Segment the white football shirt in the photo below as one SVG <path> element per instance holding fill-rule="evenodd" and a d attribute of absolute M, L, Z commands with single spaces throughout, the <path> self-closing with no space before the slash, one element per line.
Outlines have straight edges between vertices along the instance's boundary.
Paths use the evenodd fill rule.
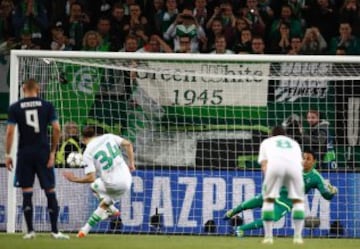
<path fill-rule="evenodd" d="M 302 168 L 302 154 L 300 146 L 296 141 L 286 136 L 280 135 L 279 136 L 275 136 L 267 138 L 261 143 L 260 148 L 258 160 L 259 164 L 260 163 L 265 160 L 267 160 L 269 165 L 294 165 Z"/>
<path fill-rule="evenodd" d="M 94 138 L 89 142 L 84 152 L 83 160 L 85 167 L 85 174 L 93 172 L 97 172 L 98 177 L 100 177 L 104 182 L 109 184 L 119 182 L 119 175 L 123 174 L 124 170 L 129 171 L 128 167 L 123 157 L 120 149 L 120 145 L 123 140 L 121 137 L 113 134 L 106 134 Z"/>

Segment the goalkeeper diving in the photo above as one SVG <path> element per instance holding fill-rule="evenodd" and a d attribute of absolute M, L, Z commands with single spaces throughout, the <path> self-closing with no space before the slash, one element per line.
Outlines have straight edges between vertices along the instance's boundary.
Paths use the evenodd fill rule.
<path fill-rule="evenodd" d="M 312 189 L 316 189 L 320 192 L 322 197 L 327 200 L 331 200 L 337 192 L 337 188 L 329 183 L 325 182 L 324 178 L 320 174 L 314 167 L 316 164 L 315 154 L 311 151 L 305 151 L 303 155 L 303 176 L 305 187 L 305 193 L 308 193 Z M 287 196 L 287 190 L 284 186 L 280 192 L 280 198 L 275 199 L 274 212 L 275 216 L 273 221 L 278 221 L 289 212 L 291 211 L 292 207 L 292 201 Z M 237 214 L 245 210 L 257 208 L 261 208 L 263 203 L 263 198 L 261 194 L 257 194 L 254 198 L 245 201 L 240 204 L 234 208 L 226 212 L 223 218 L 224 220 L 228 220 Z M 261 218 L 250 223 L 237 226 L 236 231 L 236 235 L 241 238 L 244 235 L 244 231 L 261 228 L 263 227 L 263 221 Z"/>

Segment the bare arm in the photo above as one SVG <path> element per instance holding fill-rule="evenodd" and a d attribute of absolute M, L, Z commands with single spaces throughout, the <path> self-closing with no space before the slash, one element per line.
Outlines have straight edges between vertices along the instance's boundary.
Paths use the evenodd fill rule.
<path fill-rule="evenodd" d="M 218 15 L 219 17 L 220 12 L 220 8 L 218 7 L 217 6 L 214 10 L 214 12 L 212 16 L 210 18 L 206 24 L 206 28 L 209 29 L 210 29 L 213 21 Z"/>
<path fill-rule="evenodd" d="M 78 177 L 73 174 L 74 173 L 70 171 L 66 171 L 62 173 L 64 174 L 63 175 L 68 181 L 78 183 L 91 183 L 95 181 L 96 177 L 96 176 L 95 172 L 93 172 L 89 173 L 82 177 Z"/>
<path fill-rule="evenodd" d="M 10 171 L 12 170 L 13 166 L 13 164 L 12 159 L 10 155 L 12 146 L 13 144 L 15 129 L 16 126 L 14 125 L 7 125 L 6 133 L 5 148 L 5 162 L 6 168 Z"/>
<path fill-rule="evenodd" d="M 156 38 L 160 45 L 160 46 L 165 53 L 172 53 L 173 51 L 171 47 L 163 40 L 158 36 L 156 34 Z"/>
<path fill-rule="evenodd" d="M 52 123 L 52 131 L 51 144 L 51 148 L 49 158 L 47 165 L 48 168 L 50 168 L 54 166 L 55 160 L 55 155 L 58 143 L 59 143 L 60 136 L 61 130 L 59 123 L 57 121 Z"/>
<path fill-rule="evenodd" d="M 127 140 L 124 139 L 121 143 L 122 148 L 124 148 L 127 154 L 128 160 L 130 171 L 134 171 L 136 169 L 135 164 L 134 154 L 133 150 L 133 146 L 131 142 Z"/>
<path fill-rule="evenodd" d="M 261 169 L 264 174 L 265 174 L 267 167 L 267 160 L 263 160 L 261 163 Z"/>

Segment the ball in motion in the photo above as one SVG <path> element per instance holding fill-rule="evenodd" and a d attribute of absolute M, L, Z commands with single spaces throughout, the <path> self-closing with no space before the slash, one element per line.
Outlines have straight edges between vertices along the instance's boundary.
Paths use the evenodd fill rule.
<path fill-rule="evenodd" d="M 82 154 L 78 152 L 71 152 L 68 156 L 66 161 L 69 166 L 72 167 L 80 167 L 82 163 Z"/>

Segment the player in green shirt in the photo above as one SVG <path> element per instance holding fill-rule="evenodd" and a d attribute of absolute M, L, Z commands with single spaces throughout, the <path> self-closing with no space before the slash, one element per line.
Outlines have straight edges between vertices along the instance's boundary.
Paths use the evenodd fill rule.
<path fill-rule="evenodd" d="M 304 169 L 303 172 L 303 176 L 305 184 L 305 193 L 307 193 L 312 189 L 317 189 L 326 200 L 331 200 L 337 192 L 337 188 L 329 183 L 325 182 L 323 177 L 320 174 L 314 167 L 316 163 L 316 160 L 313 152 L 309 151 L 305 151 L 303 156 L 304 158 L 303 165 Z M 287 196 L 287 189 L 283 187 L 280 193 L 280 197 L 275 200 L 275 207 L 274 211 L 275 215 L 274 221 L 278 221 L 287 213 L 291 211 L 292 207 L 292 201 Z M 226 212 L 223 219 L 228 220 L 232 218 L 235 215 L 243 211 L 248 209 L 261 208 L 263 203 L 263 199 L 260 193 L 253 198 L 244 202 L 232 209 Z M 250 223 L 241 225 L 236 228 L 236 235 L 239 237 L 243 237 L 244 231 L 263 227 L 263 221 L 261 218 Z"/>

